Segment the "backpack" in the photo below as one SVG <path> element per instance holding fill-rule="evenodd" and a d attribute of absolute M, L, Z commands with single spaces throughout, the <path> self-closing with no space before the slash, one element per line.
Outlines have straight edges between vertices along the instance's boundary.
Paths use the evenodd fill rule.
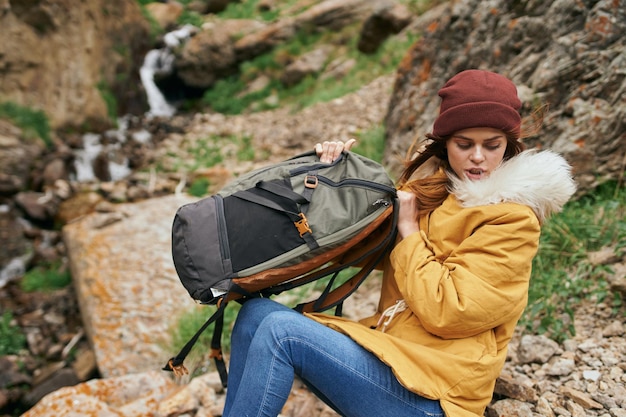
<path fill-rule="evenodd" d="M 229 301 L 242 302 L 251 297 L 269 297 L 328 276 L 330 280 L 318 298 L 294 307 L 300 312 L 320 312 L 334 307 L 340 316 L 342 303 L 378 265 L 395 242 L 397 217 L 396 188 L 381 164 L 353 152 L 344 152 L 331 164 L 321 162 L 313 151 L 248 173 L 231 182 L 216 194 L 182 206 L 177 210 L 172 227 L 172 254 L 177 275 L 191 297 L 199 303 L 217 305 L 217 310 L 182 349 L 178 355 L 170 359 L 163 369 L 179 375 L 187 373 L 183 361 L 201 334 L 211 323 L 215 322 L 210 356 L 214 358 L 222 383 L 226 387 L 227 374 L 221 351 L 221 338 L 224 309 Z M 358 267 L 357 272 L 342 283 L 336 282 L 340 272 L 349 267 Z"/>

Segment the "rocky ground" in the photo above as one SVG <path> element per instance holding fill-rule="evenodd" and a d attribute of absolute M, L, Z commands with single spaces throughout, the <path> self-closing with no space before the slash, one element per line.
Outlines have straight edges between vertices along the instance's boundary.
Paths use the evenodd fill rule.
<path fill-rule="evenodd" d="M 625 311 L 623 306 L 616 312 L 615 307 L 589 299 L 576 309 L 575 320 L 576 336 L 560 345 L 542 336 L 518 335 L 511 345 L 510 359 L 498 384 L 495 399 L 499 400 L 487 412 L 494 416 L 583 416 L 626 417 L 626 344 L 624 323 Z M 78 308 L 72 287 L 47 293 L 24 293 L 16 281 L 0 288 L 0 302 L 15 314 L 14 324 L 19 325 L 25 333 L 28 347 L 22 354 L 0 358 L 1 379 L 0 416 L 16 416 L 31 406 L 46 393 L 60 387 L 98 376 L 94 359 L 84 335 Z M 224 135 L 254 132 L 254 149 L 265 149 L 270 158 L 244 164 L 226 160 L 221 171 L 206 174 L 225 179 L 234 172 L 253 168 L 257 165 L 284 158 L 311 147 L 316 141 L 326 138 L 346 139 L 381 123 L 386 111 L 393 78 L 387 77 L 378 80 L 354 94 L 292 114 L 285 110 L 245 116 L 199 115 L 188 121 L 187 133 L 168 135 L 154 152 L 154 158 L 167 166 L 167 157 L 172 149 L 178 151 L 177 158 L 184 157 L 185 142 L 210 134 Z M 312 402 L 306 412 L 310 397 L 295 395 L 291 406 L 285 410 L 285 416 L 334 415 L 328 410 Z M 346 311 L 370 312 L 376 301 L 376 285 L 366 287 L 351 299 Z M 624 279 L 626 261 L 611 254 L 594 254 L 599 263 L 610 265 L 615 278 Z M 63 244 L 57 232 L 47 232 L 58 252 L 63 253 Z M 130 180 L 117 189 L 128 190 Z M 181 178 L 177 177 L 170 192 Z"/>

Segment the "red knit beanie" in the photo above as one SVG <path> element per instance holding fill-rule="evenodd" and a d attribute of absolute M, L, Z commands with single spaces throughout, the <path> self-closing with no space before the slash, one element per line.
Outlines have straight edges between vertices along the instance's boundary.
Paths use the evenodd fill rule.
<path fill-rule="evenodd" d="M 440 89 L 438 93 L 442 100 L 440 106 L 440 113 L 434 124 L 433 135 L 440 137 L 444 137 L 461 130 L 476 127 L 490 127 L 505 131 L 519 131 L 521 120 L 519 112 L 522 102 L 518 99 L 516 86 L 504 76 L 492 72 L 481 70 L 466 70 L 455 75 Z"/>

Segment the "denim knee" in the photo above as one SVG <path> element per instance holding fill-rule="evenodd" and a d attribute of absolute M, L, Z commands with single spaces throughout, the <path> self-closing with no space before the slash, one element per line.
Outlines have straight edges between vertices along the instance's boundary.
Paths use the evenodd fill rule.
<path fill-rule="evenodd" d="M 279 311 L 294 311 L 272 300 L 264 298 L 254 298 L 244 302 L 239 312 L 231 335 L 235 338 L 243 336 L 252 337 L 261 323 L 273 313 Z"/>

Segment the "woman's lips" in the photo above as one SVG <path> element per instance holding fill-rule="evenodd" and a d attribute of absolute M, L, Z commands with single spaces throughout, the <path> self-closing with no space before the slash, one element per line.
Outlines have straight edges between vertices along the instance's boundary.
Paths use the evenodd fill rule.
<path fill-rule="evenodd" d="M 472 169 L 467 169 L 465 172 L 468 179 L 473 180 L 479 180 L 485 177 L 485 175 L 486 171 L 482 169 L 478 168 L 470 168 Z"/>

